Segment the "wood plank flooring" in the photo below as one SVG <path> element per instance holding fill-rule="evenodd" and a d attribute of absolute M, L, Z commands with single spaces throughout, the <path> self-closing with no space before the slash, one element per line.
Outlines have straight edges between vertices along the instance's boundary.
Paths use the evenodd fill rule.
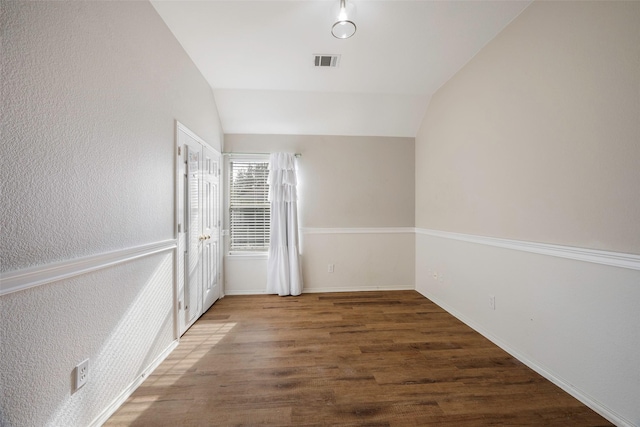
<path fill-rule="evenodd" d="M 299 297 L 257 296 L 228 296 L 217 302 L 183 337 L 178 347 L 107 422 L 105 426 L 193 426 L 234 425 L 321 426 L 332 425 L 355 426 L 463 426 L 508 425 L 598 426 L 611 425 L 603 418 L 521 363 L 415 291 L 392 291 L 319 294 L 305 294 Z"/>

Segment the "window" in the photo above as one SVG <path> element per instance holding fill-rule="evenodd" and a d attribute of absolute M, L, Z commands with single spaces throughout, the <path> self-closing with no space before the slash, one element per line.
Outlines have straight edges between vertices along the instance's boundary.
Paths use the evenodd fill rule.
<path fill-rule="evenodd" d="M 270 219 L 270 207 L 268 199 L 268 159 L 229 158 L 229 214 L 230 252 L 267 252 L 269 245 Z"/>

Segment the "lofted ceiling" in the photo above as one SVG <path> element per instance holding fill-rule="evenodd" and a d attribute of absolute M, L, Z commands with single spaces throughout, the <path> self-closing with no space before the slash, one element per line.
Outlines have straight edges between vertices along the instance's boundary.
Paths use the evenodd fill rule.
<path fill-rule="evenodd" d="M 441 1 L 355 0 L 357 33 L 350 39 L 338 40 L 329 33 L 332 25 L 331 9 L 338 0 L 258 1 L 220 1 L 216 0 L 180 1 L 152 0 L 152 4 L 212 87 L 225 133 L 390 136 L 414 137 L 423 118 L 432 94 L 461 68 L 485 45 L 529 5 L 530 1 L 445 0 Z M 314 68 L 314 54 L 341 54 L 338 68 Z"/>

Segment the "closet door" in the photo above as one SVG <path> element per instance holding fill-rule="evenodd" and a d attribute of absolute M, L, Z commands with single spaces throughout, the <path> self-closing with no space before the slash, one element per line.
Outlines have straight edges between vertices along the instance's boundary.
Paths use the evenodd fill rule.
<path fill-rule="evenodd" d="M 201 187 L 202 173 L 201 166 L 202 146 L 190 138 L 185 138 L 186 163 L 184 208 L 185 228 L 184 275 L 184 331 L 202 314 L 202 286 L 203 264 L 202 260 L 204 236 L 202 232 L 202 216 Z"/>
<path fill-rule="evenodd" d="M 206 312 L 219 297 L 220 293 L 219 281 L 221 276 L 220 271 L 220 228 L 221 222 L 220 213 L 221 209 L 220 196 L 220 153 L 203 146 L 202 195 L 202 215 L 203 223 L 202 232 L 204 237 L 203 244 L 203 302 L 202 313 Z"/>
<path fill-rule="evenodd" d="M 178 253 L 175 290 L 176 302 L 175 312 L 177 320 L 176 331 L 177 336 L 183 335 L 194 322 L 221 296 L 221 271 L 220 226 L 221 220 L 220 153 L 212 149 L 201 139 L 178 122 L 177 127 L 176 201 L 176 221 Z"/>

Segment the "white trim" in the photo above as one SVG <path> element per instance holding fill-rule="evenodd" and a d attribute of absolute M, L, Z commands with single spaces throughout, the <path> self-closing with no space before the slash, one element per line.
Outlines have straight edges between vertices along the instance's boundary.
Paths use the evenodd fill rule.
<path fill-rule="evenodd" d="M 378 227 L 374 228 L 299 228 L 301 234 L 309 235 L 316 234 L 411 234 L 415 232 L 415 228 L 411 227 Z"/>
<path fill-rule="evenodd" d="M 359 287 L 355 286 L 349 287 L 323 287 L 303 288 L 302 294 L 321 293 L 330 293 L 353 292 L 357 292 L 361 291 L 365 292 L 372 291 L 392 291 L 411 290 L 415 290 L 415 286 L 412 285 L 408 286 L 365 286 Z M 235 290 L 225 294 L 231 296 L 236 295 L 263 295 L 268 293 L 263 289 L 248 290 Z"/>
<path fill-rule="evenodd" d="M 316 287 L 309 289 L 303 287 L 303 293 L 335 293 L 350 292 L 354 292 L 389 291 L 394 291 L 415 290 L 415 286 L 411 285 L 412 286 L 365 286 L 357 287 L 359 286 L 345 287 Z"/>
<path fill-rule="evenodd" d="M 216 150 L 208 144 L 201 138 L 179 121 L 176 120 L 176 131 L 182 131 L 190 137 L 195 140 L 202 145 L 204 145 L 212 149 L 213 149 L 220 154 L 218 150 Z M 176 137 L 176 141 L 177 143 L 177 139 Z"/>
<path fill-rule="evenodd" d="M 640 255 L 631 254 L 565 246 L 541 243 L 472 235 L 435 230 L 416 228 L 416 234 L 425 235 L 504 248 L 575 260 L 624 268 L 636 270 L 640 270 Z"/>
<path fill-rule="evenodd" d="M 225 295 L 228 296 L 251 295 L 262 295 L 266 294 L 266 289 L 252 290 L 248 289 L 250 290 L 233 290 L 231 291 L 225 290 Z"/>
<path fill-rule="evenodd" d="M 305 235 L 334 234 L 409 234 L 424 235 L 492 246 L 563 258 L 635 270 L 640 270 L 640 255 L 591 249 L 550 244 L 481 236 L 427 229 L 408 227 L 351 228 L 307 228 L 299 228 L 300 234 Z"/>
<path fill-rule="evenodd" d="M 0 296 L 38 286 L 77 276 L 154 254 L 171 250 L 177 248 L 177 242 L 172 239 L 120 250 L 69 260 L 0 274 Z"/>
<path fill-rule="evenodd" d="M 620 416 L 610 409 L 575 387 L 561 377 L 540 365 L 534 360 L 530 359 L 525 355 L 519 352 L 481 326 L 437 298 L 416 288 L 416 291 L 482 335 L 504 350 L 518 360 L 571 395 L 615 425 L 618 426 L 633 427 L 634 424 Z"/>
<path fill-rule="evenodd" d="M 173 303 L 172 307 L 173 317 L 173 325 L 174 339 L 179 341 L 180 335 L 180 317 L 179 302 L 180 298 L 178 286 L 179 282 L 178 274 L 179 268 L 179 259 L 178 261 L 179 254 L 177 242 L 176 241 L 176 246 L 173 250 L 172 271 L 172 293 Z"/>
<path fill-rule="evenodd" d="M 222 153 L 222 156 L 228 159 L 241 159 L 246 161 L 250 161 L 254 160 L 260 162 L 269 161 L 270 155 L 269 153 Z"/>
<path fill-rule="evenodd" d="M 140 376 L 139 376 L 114 399 L 88 426 L 97 427 L 101 426 L 108 420 L 145 380 L 169 355 L 179 344 L 179 340 L 176 339 L 144 370 Z"/>

